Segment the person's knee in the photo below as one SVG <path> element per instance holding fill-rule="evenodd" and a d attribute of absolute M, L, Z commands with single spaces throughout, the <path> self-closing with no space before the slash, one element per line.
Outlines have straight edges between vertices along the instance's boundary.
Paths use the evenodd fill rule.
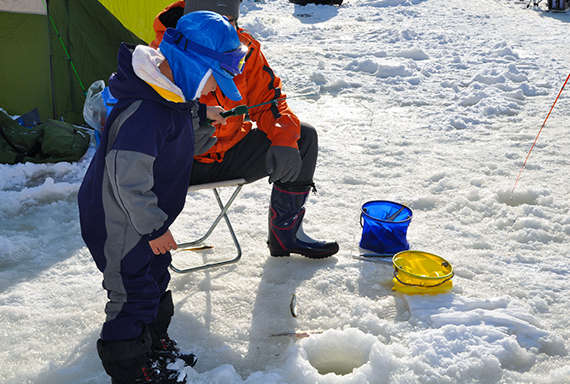
<path fill-rule="evenodd" d="M 309 140 L 313 140 L 317 141 L 318 139 L 318 134 L 316 128 L 311 125 L 307 123 L 302 122 L 301 125 L 301 138 L 305 137 L 305 138 Z"/>
<path fill-rule="evenodd" d="M 312 125 L 305 123 L 301 123 L 301 133 L 300 138 L 298 142 L 299 146 L 307 148 L 307 150 L 311 152 L 315 151 L 316 152 L 318 148 L 318 134 L 316 130 Z"/>

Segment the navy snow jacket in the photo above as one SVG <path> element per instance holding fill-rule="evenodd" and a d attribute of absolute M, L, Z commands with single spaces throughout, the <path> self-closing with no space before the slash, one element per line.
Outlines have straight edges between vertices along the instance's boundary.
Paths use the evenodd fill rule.
<path fill-rule="evenodd" d="M 78 194 L 78 198 L 82 235 L 100 270 L 104 271 L 109 260 L 120 260 L 142 240 L 148 241 L 159 237 L 164 234 L 183 208 L 192 170 L 194 146 L 193 126 L 206 118 L 205 106 L 194 101 L 177 103 L 166 100 L 148 84 L 135 75 L 132 65 L 132 56 L 135 46 L 122 44 L 118 54 L 118 70 L 109 80 L 110 92 L 119 100 L 107 119 L 100 144 L 87 171 Z"/>

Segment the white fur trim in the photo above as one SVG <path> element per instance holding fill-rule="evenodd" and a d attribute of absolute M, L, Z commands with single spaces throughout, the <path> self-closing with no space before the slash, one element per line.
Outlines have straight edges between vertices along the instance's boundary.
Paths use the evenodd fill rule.
<path fill-rule="evenodd" d="M 165 60 L 164 56 L 160 52 L 160 51 L 144 45 L 137 45 L 133 53 L 132 64 L 135 74 L 144 81 L 155 86 L 165 89 L 179 96 L 184 100 L 185 100 L 182 90 L 165 76 L 161 72 L 158 66 Z"/>

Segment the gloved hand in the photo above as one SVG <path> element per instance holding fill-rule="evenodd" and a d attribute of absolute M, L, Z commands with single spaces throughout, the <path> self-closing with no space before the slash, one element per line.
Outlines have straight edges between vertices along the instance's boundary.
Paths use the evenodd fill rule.
<path fill-rule="evenodd" d="M 270 176 L 269 181 L 271 183 L 277 181 L 284 183 L 288 182 L 292 182 L 296 180 L 301 170 L 302 162 L 298 148 L 283 146 L 271 146 L 268 151 L 265 159 L 266 169 Z"/>
<path fill-rule="evenodd" d="M 200 155 L 208 151 L 217 141 L 217 137 L 212 136 L 215 131 L 215 127 L 208 125 L 199 125 L 197 124 L 194 129 L 194 155 Z"/>

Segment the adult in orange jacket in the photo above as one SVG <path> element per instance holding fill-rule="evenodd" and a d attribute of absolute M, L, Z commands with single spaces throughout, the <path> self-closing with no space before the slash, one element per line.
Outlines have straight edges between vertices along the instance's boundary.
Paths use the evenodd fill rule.
<path fill-rule="evenodd" d="M 218 88 L 213 92 L 200 98 L 200 102 L 212 106 L 220 106 L 228 110 L 240 105 L 250 106 L 271 102 L 248 110 L 248 119 L 243 115 L 228 117 L 225 125 L 215 124 L 214 128 L 205 127 L 195 132 L 196 145 L 200 142 L 211 148 L 195 158 L 190 185 L 240 178 L 245 178 L 249 183 L 269 175 L 269 182 L 273 184 L 269 214 L 269 231 L 268 244 L 271 256 L 289 256 L 291 252 L 313 258 L 326 258 L 338 252 L 339 246 L 335 241 L 314 240 L 303 232 L 302 223 L 305 212 L 304 205 L 310 191 L 314 187 L 313 178 L 317 160 L 318 140 L 315 128 L 300 121 L 287 105 L 286 96 L 282 91 L 282 80 L 274 74 L 260 48 L 260 43 L 245 30 L 237 26 L 241 0 L 187 0 L 176 2 L 167 7 L 156 17 L 153 26 L 157 37 L 149 46 L 158 47 L 167 28 L 175 28 L 178 20 L 183 14 L 201 10 L 213 11 L 223 15 L 236 27 L 240 40 L 248 49 L 242 73 L 233 78 L 242 98 L 239 102 L 231 100 Z"/>

